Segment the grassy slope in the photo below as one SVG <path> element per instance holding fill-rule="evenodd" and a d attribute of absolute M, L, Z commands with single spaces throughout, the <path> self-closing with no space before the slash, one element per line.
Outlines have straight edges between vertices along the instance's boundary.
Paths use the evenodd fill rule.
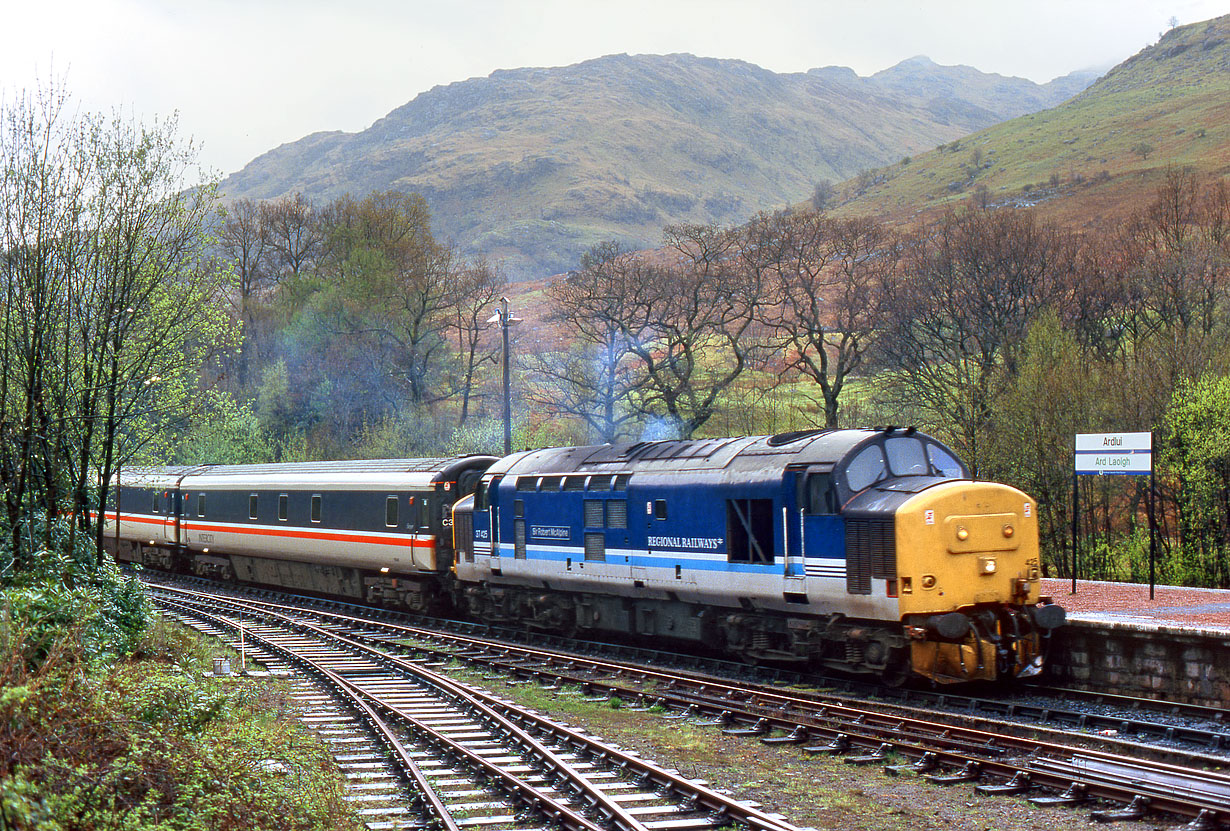
<path fill-rule="evenodd" d="M 1160 42 L 1118 66 L 1084 92 L 1058 107 L 1002 123 L 961 139 L 956 150 L 950 145 L 881 171 L 888 180 L 856 196 L 854 181 L 842 185 L 848 198 L 841 212 L 880 214 L 902 222 L 969 199 L 977 186 L 985 185 L 993 203 L 1038 206 L 1046 215 L 1090 228 L 1111 221 L 1144 204 L 1169 165 L 1192 166 L 1202 173 L 1224 176 L 1230 171 L 1230 15 L 1172 30 Z M 1154 148 L 1146 159 L 1132 149 L 1142 142 Z M 974 153 L 981 152 L 981 166 L 974 168 Z"/>

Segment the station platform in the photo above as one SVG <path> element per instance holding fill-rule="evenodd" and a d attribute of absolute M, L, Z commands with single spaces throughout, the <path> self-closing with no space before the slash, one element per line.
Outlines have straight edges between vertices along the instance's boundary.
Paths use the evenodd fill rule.
<path fill-rule="evenodd" d="M 1070 621 L 1109 623 L 1230 632 L 1230 590 L 1189 588 L 1159 585 L 1155 587 L 1154 598 L 1150 600 L 1148 584 L 1120 583 L 1078 580 L 1073 594 L 1071 580 L 1047 578 L 1042 580 L 1042 593 L 1067 610 Z"/>

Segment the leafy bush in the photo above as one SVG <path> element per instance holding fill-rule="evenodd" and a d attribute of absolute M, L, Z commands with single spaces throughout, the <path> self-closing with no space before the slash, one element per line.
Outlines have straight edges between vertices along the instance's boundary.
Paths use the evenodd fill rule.
<path fill-rule="evenodd" d="M 109 557 L 99 562 L 92 537 L 79 531 L 74 533 L 67 518 L 53 519 L 49 525 L 43 515 L 35 514 L 18 530 L 25 537 L 24 548 L 35 553 L 27 569 L 13 574 L 11 568 L 2 588 L 3 609 L 0 613 L 0 638 L 8 648 L 19 648 L 28 666 L 32 669 L 46 660 L 54 644 L 67 638 L 80 646 L 74 653 L 86 659 L 103 661 L 129 653 L 150 624 L 151 611 L 143 589 L 135 578 L 124 576 Z M 11 534 L 5 529 L 4 542 L 0 544 L 0 561 L 11 563 Z"/>
<path fill-rule="evenodd" d="M 0 693 L 0 826 L 18 831 L 129 829 L 139 831 L 227 831 L 231 829 L 300 829 L 307 831 L 359 828 L 357 820 L 345 802 L 336 768 L 325 748 L 294 719 L 294 706 L 286 690 L 276 682 L 236 684 L 229 679 L 202 678 L 208 652 L 195 637 L 162 625 L 136 644 L 136 653 L 146 656 L 141 662 L 127 662 L 106 673 L 88 671 L 87 662 L 46 661 L 36 672 L 28 670 L 20 650 L 2 653 L 7 684 Z M 52 651 L 53 658 L 61 653 L 63 640 Z"/>

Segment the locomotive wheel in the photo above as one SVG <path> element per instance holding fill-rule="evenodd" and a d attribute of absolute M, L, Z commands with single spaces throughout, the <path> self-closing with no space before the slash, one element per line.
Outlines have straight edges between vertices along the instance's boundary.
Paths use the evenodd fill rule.
<path fill-rule="evenodd" d="M 904 686 L 913 674 L 908 659 L 908 653 L 904 650 L 895 649 L 891 655 L 889 663 L 880 673 L 881 682 L 890 687 L 897 688 Z"/>

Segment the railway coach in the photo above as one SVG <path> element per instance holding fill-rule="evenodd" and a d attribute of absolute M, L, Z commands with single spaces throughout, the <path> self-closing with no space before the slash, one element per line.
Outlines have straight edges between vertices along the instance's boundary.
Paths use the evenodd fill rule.
<path fill-rule="evenodd" d="M 457 498 L 472 492 L 481 474 L 497 457 L 475 455 L 446 459 L 417 459 L 254 465 L 124 469 L 108 509 L 104 540 L 120 560 L 229 580 L 274 585 L 433 613 L 448 609 L 453 558 L 452 507 Z"/>
<path fill-rule="evenodd" d="M 455 506 L 459 603 L 476 619 L 527 625 L 551 631 L 616 633 L 699 642 L 753 661 L 793 661 L 904 680 L 913 673 L 940 683 L 1028 677 L 1040 671 L 1049 632 L 1065 619 L 1062 608 L 1040 601 L 1037 516 L 1029 496 L 1006 485 L 972 480 L 966 466 L 942 443 L 910 428 L 878 430 L 816 430 L 770 436 L 542 449 L 509 456 L 488 467 L 475 493 Z"/>

